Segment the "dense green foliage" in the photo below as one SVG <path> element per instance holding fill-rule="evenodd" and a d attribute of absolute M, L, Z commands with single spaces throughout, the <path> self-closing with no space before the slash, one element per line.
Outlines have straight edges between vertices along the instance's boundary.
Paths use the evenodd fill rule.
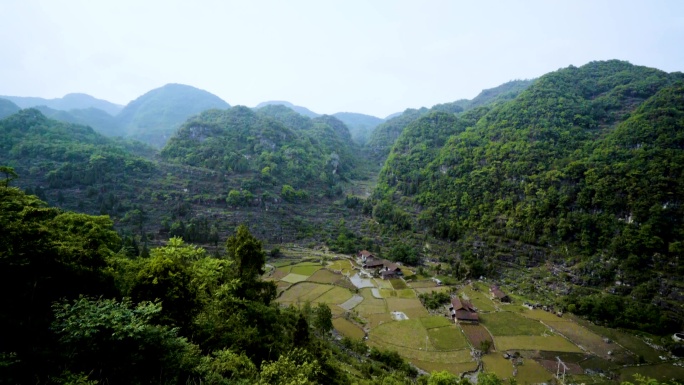
<path fill-rule="evenodd" d="M 251 193 L 261 193 L 265 190 L 277 191 L 283 194 L 283 198 L 289 201 L 306 200 L 304 195 L 289 191 L 293 188 L 308 188 L 317 195 L 322 192 L 328 195 L 340 194 L 338 184 L 354 175 L 356 163 L 353 144 L 346 126 L 334 117 L 322 116 L 311 120 L 283 106 L 267 106 L 255 112 L 245 107 L 238 106 L 227 110 L 214 110 L 206 111 L 183 125 L 176 135 L 161 152 L 162 157 L 170 161 L 217 170 L 226 173 L 253 175 L 255 179 Z M 239 203 L 235 192 L 229 199 Z"/>
<path fill-rule="evenodd" d="M 335 343 L 329 333 L 332 328 L 330 309 L 325 304 L 313 309 L 282 308 L 273 304 L 275 284 L 261 281 L 265 256 L 261 243 L 243 225 L 227 240 L 225 256 L 209 256 L 204 249 L 185 244 L 180 238 L 171 238 L 166 246 L 152 249 L 149 257 L 130 257 L 108 218 L 71 213 L 48 207 L 38 199 L 4 183 L 0 187 L 0 284 L 4 293 L 0 298 L 3 311 L 0 316 L 0 378 L 7 383 L 73 383 L 180 384 L 184 383 L 343 384 L 380 384 L 387 375 L 406 383 L 417 372 L 395 353 L 373 350 L 370 358 L 347 355 L 344 345 Z M 351 377 L 341 366 L 354 369 L 361 376 Z M 13 171 L 4 166 L 2 171 L 8 175 Z"/>
<path fill-rule="evenodd" d="M 265 107 L 272 106 L 283 106 L 294 111 L 299 114 L 306 117 L 311 118 L 315 118 L 321 115 L 314 112 L 303 106 L 298 106 L 286 101 L 269 101 L 263 102 L 258 104 L 255 108 L 257 109 L 261 109 Z"/>
<path fill-rule="evenodd" d="M 591 63 L 580 68 L 571 67 L 543 76 L 514 100 L 483 110 L 472 110 L 448 121 L 438 115 L 424 117 L 408 126 L 393 148 L 378 185 L 379 205 L 395 205 L 395 211 L 419 206 L 418 221 L 411 223 L 441 238 L 457 240 L 474 233 L 487 233 L 555 250 L 574 265 L 576 284 L 605 287 L 620 281 L 628 294 L 648 303 L 656 292 L 646 288 L 655 278 L 678 281 L 682 271 L 677 256 L 681 254 L 680 244 L 684 235 L 683 208 L 678 198 L 684 191 L 683 159 L 684 105 L 682 76 L 617 61 Z M 673 309 L 682 317 L 681 309 Z"/>
<path fill-rule="evenodd" d="M 116 116 L 118 123 L 127 136 L 161 148 L 173 134 L 179 126 L 189 118 L 203 111 L 214 108 L 225 109 L 230 107 L 225 101 L 210 93 L 190 86 L 178 84 L 168 84 L 162 87 L 150 91 L 131 102 Z"/>

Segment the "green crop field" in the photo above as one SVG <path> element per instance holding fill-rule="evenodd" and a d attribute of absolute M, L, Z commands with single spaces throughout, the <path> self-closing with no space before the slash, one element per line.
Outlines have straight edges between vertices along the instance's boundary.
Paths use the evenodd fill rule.
<path fill-rule="evenodd" d="M 431 316 L 429 317 L 419 318 L 425 328 L 428 329 L 453 325 L 453 322 L 449 319 L 445 317 L 439 316 Z"/>
<path fill-rule="evenodd" d="M 539 309 L 530 310 L 521 306 L 516 308 L 519 313 L 525 317 L 532 319 L 539 320 L 545 322 L 549 321 L 552 322 L 572 322 L 572 320 L 567 317 L 558 317 L 556 314 Z M 509 308 L 506 309 L 509 310 Z"/>
<path fill-rule="evenodd" d="M 397 290 L 406 289 L 407 289 L 407 285 L 406 284 L 402 279 L 398 278 L 389 279 L 390 283 L 391 282 L 393 288 Z"/>
<path fill-rule="evenodd" d="M 400 348 L 421 349 L 425 349 L 427 333 L 419 319 L 410 319 L 403 321 L 396 321 L 382 324 L 371 330 L 369 334 L 369 339 L 379 344 Z M 428 350 L 434 350 L 434 348 L 428 343 Z"/>
<path fill-rule="evenodd" d="M 298 283 L 300 284 L 293 285 L 278 298 L 278 302 L 285 303 L 293 303 L 311 301 L 315 299 L 327 291 L 332 289 L 334 286 L 305 282 Z"/>
<path fill-rule="evenodd" d="M 455 325 L 445 326 L 446 327 L 432 328 L 427 330 L 430 341 L 436 350 L 443 350 L 445 351 L 463 349 L 469 346 L 465 336 L 459 327 Z"/>
<path fill-rule="evenodd" d="M 347 289 L 335 286 L 314 300 L 312 301 L 316 303 L 337 304 L 341 304 L 352 298 L 353 294 Z"/>
<path fill-rule="evenodd" d="M 436 292 L 445 292 L 447 293 L 451 291 L 451 288 L 446 286 L 436 286 L 438 287 L 420 288 L 415 288 L 414 291 L 419 294 L 431 293 Z"/>
<path fill-rule="evenodd" d="M 335 271 L 341 271 L 342 274 L 347 274 L 351 273 L 352 269 L 352 264 L 349 260 L 343 259 L 339 259 L 341 260 L 332 261 L 328 266 L 329 269 Z"/>
<path fill-rule="evenodd" d="M 397 297 L 398 298 L 405 298 L 409 299 L 412 298 L 416 298 L 416 296 L 415 292 L 411 289 L 396 290 L 388 289 L 380 289 L 380 293 L 383 298 Z"/>
<path fill-rule="evenodd" d="M 648 345 L 638 336 L 620 331 L 615 329 L 611 329 L 596 325 L 573 316 L 574 320 L 589 329 L 603 336 L 610 338 L 637 355 L 641 355 L 648 362 L 654 363 L 660 361 L 659 357 L 660 353 Z"/>
<path fill-rule="evenodd" d="M 372 329 L 384 323 L 393 322 L 391 315 L 388 313 L 383 313 L 370 314 L 367 316 L 368 320 L 369 321 L 368 326 Z"/>
<path fill-rule="evenodd" d="M 515 378 L 520 385 L 527 384 L 531 384 L 548 383 L 554 376 L 541 365 L 532 359 L 525 359 L 522 364 L 517 367 L 518 370 Z"/>
<path fill-rule="evenodd" d="M 502 354 L 489 354 L 483 356 L 482 359 L 484 366 L 484 370 L 487 372 L 494 373 L 502 379 L 507 379 L 513 377 L 513 365 L 511 360 L 503 358 Z"/>
<path fill-rule="evenodd" d="M 357 340 L 361 339 L 365 336 L 365 332 L 359 327 L 352 322 L 342 317 L 333 319 L 333 325 L 335 329 L 343 335 L 350 338 Z"/>
<path fill-rule="evenodd" d="M 344 277 L 340 274 L 336 274 L 326 269 L 321 269 L 312 274 L 308 279 L 308 281 L 312 282 L 332 284 L 338 281 Z"/>
<path fill-rule="evenodd" d="M 399 311 L 404 313 L 411 319 L 425 317 L 427 317 L 429 314 L 417 298 L 409 299 L 398 298 L 394 297 L 390 297 L 385 300 L 387 303 L 387 307 L 389 312 L 395 311 Z"/>
<path fill-rule="evenodd" d="M 546 321 L 547 325 L 563 335 L 574 343 L 596 354 L 605 358 L 609 357 L 608 352 L 611 351 L 613 355 L 624 349 L 617 345 L 612 343 L 611 344 L 604 342 L 602 337 L 587 329 L 573 322 Z"/>
<path fill-rule="evenodd" d="M 392 290 L 394 289 L 390 281 L 389 280 L 377 279 L 373 279 L 373 281 L 379 289 L 387 289 Z"/>
<path fill-rule="evenodd" d="M 418 281 L 410 282 L 409 285 L 413 288 L 433 288 L 437 287 L 437 285 L 434 281 L 430 280 L 422 280 Z"/>
<path fill-rule="evenodd" d="M 479 311 L 484 312 L 491 312 L 496 310 L 493 302 L 489 299 L 488 292 L 476 291 L 469 287 L 465 287 L 462 291 L 470 300 L 474 306 L 478 308 Z"/>
<path fill-rule="evenodd" d="M 291 273 L 280 279 L 282 281 L 290 283 L 296 283 L 306 281 L 309 277 L 309 275 L 304 275 Z"/>
<path fill-rule="evenodd" d="M 494 338 L 494 343 L 498 351 L 511 350 L 541 350 L 563 352 L 583 352 L 580 348 L 570 342 L 561 336 L 555 335 L 551 336 L 502 336 Z"/>
<path fill-rule="evenodd" d="M 525 318 L 517 314 L 510 312 L 501 311 L 492 313 L 480 314 L 480 321 L 489 331 L 494 336 L 540 335 L 550 332 L 548 328 L 538 321 Z"/>
<path fill-rule="evenodd" d="M 640 374 L 661 381 L 668 381 L 674 378 L 679 380 L 684 379 L 684 368 L 667 363 L 660 363 L 662 364 L 644 365 L 636 367 L 628 367 L 620 370 L 620 380 L 634 382 L 634 374 Z"/>
<path fill-rule="evenodd" d="M 360 292 L 364 299 L 361 303 L 353 309 L 363 316 L 367 316 L 371 314 L 382 313 L 387 313 L 387 308 L 386 303 L 384 299 L 378 299 L 373 297 L 369 288 L 363 288 Z"/>
<path fill-rule="evenodd" d="M 307 263 L 303 263 L 292 266 L 292 267 L 290 271 L 291 273 L 303 275 L 308 276 L 310 276 L 323 267 L 319 264 Z"/>

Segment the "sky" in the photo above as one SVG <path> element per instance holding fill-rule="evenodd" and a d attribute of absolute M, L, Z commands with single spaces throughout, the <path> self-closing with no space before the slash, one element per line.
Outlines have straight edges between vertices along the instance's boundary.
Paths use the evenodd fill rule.
<path fill-rule="evenodd" d="M 179 1 L 175 0 L 0 0 L 0 95 L 54 98 L 77 91 L 123 105 L 147 92 L 168 83 L 183 83 L 211 92 L 232 105 L 253 106 L 267 100 L 286 100 L 319 113 L 356 112 L 382 117 L 404 110 L 475 97 L 480 91 L 516 79 L 530 79 L 570 65 L 579 66 L 595 60 L 618 59 L 667 71 L 684 71 L 684 1 L 676 0 L 533 0 L 471 1 L 449 0 L 314 0 Z"/>

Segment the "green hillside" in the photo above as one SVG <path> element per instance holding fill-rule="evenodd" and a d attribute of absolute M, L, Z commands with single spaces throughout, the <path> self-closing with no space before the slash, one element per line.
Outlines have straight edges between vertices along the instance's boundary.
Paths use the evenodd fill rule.
<path fill-rule="evenodd" d="M 21 109 L 17 105 L 6 99 L 0 99 L 0 119 L 1 119 L 8 116 L 13 114 L 19 111 Z"/>
<path fill-rule="evenodd" d="M 64 122 L 90 126 L 96 131 L 107 136 L 123 136 L 124 132 L 119 127 L 118 123 L 115 118 L 104 111 L 96 108 L 78 109 L 74 109 L 66 111 L 62 110 L 57 110 L 44 106 L 39 106 L 34 108 L 42 112 L 46 117 Z"/>
<path fill-rule="evenodd" d="M 173 134 L 180 125 L 192 116 L 209 109 L 225 109 L 230 107 L 227 103 L 211 93 L 190 86 L 178 84 L 168 84 L 162 87 L 150 91 L 131 102 L 116 116 L 118 123 L 127 136 L 161 148 Z"/>
<path fill-rule="evenodd" d="M 620 280 L 618 291 L 646 301 L 644 294 L 653 295 L 652 285 L 656 279 L 667 286 L 672 299 L 682 290 L 677 287 L 682 273 L 677 258 L 683 228 L 681 220 L 682 209 L 676 198 L 682 191 L 681 147 L 678 143 L 682 130 L 681 74 L 672 74 L 619 61 L 592 62 L 580 68 L 572 67 L 545 75 L 510 102 L 496 105 L 480 117 L 474 115 L 471 121 L 446 124 L 440 129 L 455 132 L 446 141 L 441 134 L 435 142 L 435 129 L 425 130 L 430 120 L 423 118 L 408 126 L 393 149 L 381 174 L 377 193 L 384 205 L 393 203 L 418 216 L 410 225 L 427 229 L 437 237 L 458 241 L 476 234 L 487 234 L 542 248 L 547 257 L 563 258 L 574 266 L 574 283 L 585 286 L 608 288 Z M 529 255 L 505 248 L 500 250 L 502 258 L 521 264 L 532 262 Z M 624 327 L 643 327 L 656 320 L 621 321 Z M 682 306 L 664 306 L 682 318 Z M 538 264 L 545 258 L 535 254 Z M 667 295 L 658 301 L 668 302 Z"/>

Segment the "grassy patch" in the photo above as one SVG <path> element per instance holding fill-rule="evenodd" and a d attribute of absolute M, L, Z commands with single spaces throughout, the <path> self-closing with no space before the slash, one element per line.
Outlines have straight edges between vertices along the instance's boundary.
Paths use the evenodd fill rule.
<path fill-rule="evenodd" d="M 306 282 L 302 282 L 298 284 L 293 285 L 278 298 L 278 302 L 289 303 L 293 303 L 311 301 L 315 299 L 327 291 L 333 288 L 333 286 Z"/>
<path fill-rule="evenodd" d="M 308 279 L 308 281 L 312 282 L 332 284 L 338 281 L 343 278 L 341 274 L 336 274 L 326 269 L 321 269 L 312 274 Z"/>
<path fill-rule="evenodd" d="M 409 285 L 410 286 L 414 288 L 433 288 L 437 287 L 437 285 L 434 281 L 430 280 L 420 280 L 422 281 L 418 281 L 410 282 Z"/>
<path fill-rule="evenodd" d="M 427 317 L 429 314 L 417 298 L 408 299 L 392 297 L 386 299 L 388 311 L 390 312 L 395 311 L 400 311 L 405 313 L 408 317 L 412 319 L 416 318 Z"/>
<path fill-rule="evenodd" d="M 379 289 L 388 289 L 392 290 L 394 288 L 389 280 L 377 279 L 373 279 L 373 281 Z"/>
<path fill-rule="evenodd" d="M 609 344 L 603 341 L 602 337 L 583 327 L 573 322 L 556 322 L 547 321 L 546 324 L 566 337 L 574 343 L 583 347 L 596 354 L 605 358 L 608 358 L 608 352 L 611 351 L 616 354 L 621 348 L 615 344 Z"/>
<path fill-rule="evenodd" d="M 390 283 L 391 281 L 392 287 L 396 290 L 408 289 L 406 284 L 402 279 L 398 278 L 389 279 Z"/>
<path fill-rule="evenodd" d="M 303 264 L 298 264 L 292 267 L 290 271 L 291 273 L 309 276 L 313 275 L 316 271 L 320 270 L 323 267 L 319 264 L 305 263 L 301 263 Z"/>
<path fill-rule="evenodd" d="M 427 333 L 419 319 L 410 319 L 403 321 L 397 321 L 385 323 L 371 330 L 368 338 L 382 345 L 394 346 L 398 348 L 421 349 L 425 349 Z M 434 350 L 434 348 L 428 343 L 428 350 Z"/>
<path fill-rule="evenodd" d="M 489 354 L 482 357 L 482 359 L 484 366 L 484 371 L 495 374 L 502 379 L 507 379 L 513 377 L 513 366 L 511 361 L 507 359 L 503 358 L 502 354 Z"/>
<path fill-rule="evenodd" d="M 349 290 L 339 287 L 335 286 L 317 298 L 313 302 L 319 303 L 334 304 L 341 304 L 345 302 L 350 299 L 353 295 Z"/>
<path fill-rule="evenodd" d="M 669 363 L 658 364 L 635 367 L 628 367 L 620 370 L 620 381 L 634 381 L 634 374 L 640 374 L 663 382 L 674 378 L 681 381 L 684 377 L 684 368 L 673 365 Z"/>
<path fill-rule="evenodd" d="M 371 314 L 367 316 L 368 322 L 369 320 L 368 326 L 372 329 L 384 323 L 391 322 L 393 322 L 391 315 L 388 313 L 378 313 L 374 314 Z"/>
<path fill-rule="evenodd" d="M 658 351 L 649 346 L 638 336 L 617 330 L 599 326 L 575 317 L 575 320 L 583 326 L 599 334 L 607 337 L 615 341 L 624 347 L 637 355 L 641 355 L 648 362 L 654 363 L 660 361 Z"/>
<path fill-rule="evenodd" d="M 493 313 L 480 314 L 480 321 L 490 332 L 494 336 L 506 336 L 529 335 L 542 335 L 549 332 L 547 327 L 537 321 L 528 319 L 511 312 L 495 312 Z"/>
<path fill-rule="evenodd" d="M 446 286 L 436 286 L 438 287 L 424 288 L 416 288 L 413 290 L 419 294 L 422 294 L 436 292 L 450 292 L 451 288 Z"/>
<path fill-rule="evenodd" d="M 462 329 L 468 340 L 472 346 L 479 349 L 483 341 L 487 340 L 493 343 L 493 340 L 489 332 L 482 325 L 476 324 L 459 324 L 460 328 Z"/>
<path fill-rule="evenodd" d="M 548 383 L 554 376 L 549 372 L 541 365 L 535 361 L 531 359 L 524 359 L 523 364 L 518 366 L 518 371 L 516 377 L 515 377 L 519 384 L 529 384 Z"/>
<path fill-rule="evenodd" d="M 441 371 L 447 371 L 455 375 L 458 375 L 464 372 L 470 372 L 476 370 L 477 366 L 477 362 L 450 363 L 435 362 L 416 360 L 411 360 L 412 363 L 421 369 L 428 372 Z"/>
<path fill-rule="evenodd" d="M 448 326 L 453 325 L 452 321 L 445 317 L 435 316 L 431 316 L 429 317 L 419 318 L 425 328 L 428 329 Z"/>
<path fill-rule="evenodd" d="M 564 338 L 557 335 L 551 336 L 505 336 L 497 337 L 493 340 L 498 351 L 511 350 L 541 350 L 563 352 L 582 352 L 581 349 Z"/>
<path fill-rule="evenodd" d="M 436 350 L 442 350 L 446 351 L 464 349 L 469 346 L 465 336 L 461 330 L 454 325 L 429 329 L 428 333 L 430 341 Z"/>
<path fill-rule="evenodd" d="M 352 270 L 352 265 L 350 261 L 345 259 L 339 259 L 341 260 L 332 261 L 328 266 L 329 269 L 335 272 L 340 272 L 343 274 L 349 274 Z"/>
<path fill-rule="evenodd" d="M 296 283 L 305 281 L 310 277 L 307 275 L 303 275 L 291 273 L 280 279 L 282 281 L 290 283 Z"/>
<path fill-rule="evenodd" d="M 384 298 L 396 297 L 399 298 L 416 298 L 415 292 L 411 289 L 396 290 L 388 289 L 380 289 L 380 295 Z"/>
<path fill-rule="evenodd" d="M 356 340 L 363 338 L 365 335 L 364 331 L 359 327 L 350 321 L 344 318 L 337 318 L 332 321 L 335 329 L 343 335 Z"/>
<path fill-rule="evenodd" d="M 365 299 L 353 309 L 363 316 L 367 316 L 371 314 L 383 313 L 387 313 L 387 307 L 384 299 L 378 299 L 373 296 L 370 288 L 365 288 L 360 290 L 360 295 Z"/>
<path fill-rule="evenodd" d="M 478 308 L 478 311 L 491 312 L 496 310 L 494 304 L 489 297 L 488 292 L 476 291 L 469 287 L 465 287 L 462 291 L 470 300 L 474 306 Z"/>

